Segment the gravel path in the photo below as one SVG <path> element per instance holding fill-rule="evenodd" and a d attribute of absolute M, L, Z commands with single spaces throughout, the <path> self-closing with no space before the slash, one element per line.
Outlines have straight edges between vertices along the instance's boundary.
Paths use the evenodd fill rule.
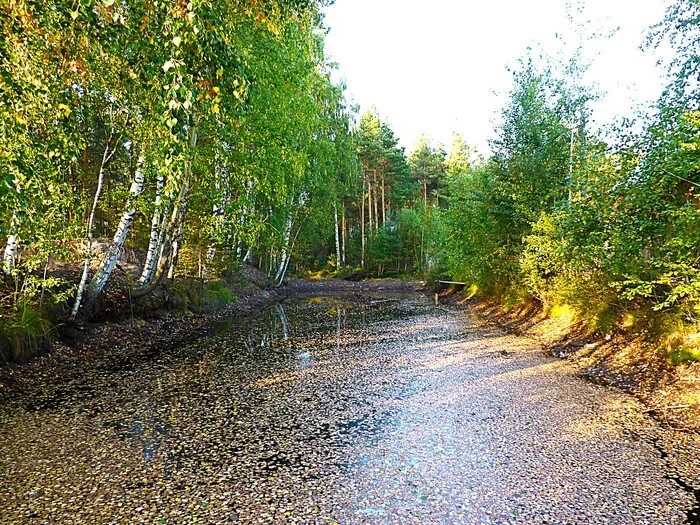
<path fill-rule="evenodd" d="M 35 391 L 0 408 L 0 523 L 175 523 L 504 524 L 698 524 L 690 511 L 699 502 L 691 487 L 700 487 L 697 436 L 677 433 L 646 417 L 638 403 L 620 392 L 576 378 L 567 363 L 545 357 L 540 349 L 526 339 L 504 333 L 458 311 L 432 305 L 421 299 L 342 301 L 327 298 L 306 300 L 274 308 L 267 315 L 229 322 L 195 344 L 128 359 L 109 358 L 78 380 L 46 390 L 38 383 Z"/>

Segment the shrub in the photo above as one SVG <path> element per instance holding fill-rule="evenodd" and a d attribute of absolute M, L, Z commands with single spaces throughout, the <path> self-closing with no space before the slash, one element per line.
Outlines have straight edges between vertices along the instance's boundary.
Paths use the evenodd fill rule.
<path fill-rule="evenodd" d="M 54 329 L 54 325 L 43 310 L 27 301 L 22 300 L 17 302 L 14 307 L 0 317 L 0 357 L 5 361 L 23 361 L 37 355 L 49 339 Z"/>

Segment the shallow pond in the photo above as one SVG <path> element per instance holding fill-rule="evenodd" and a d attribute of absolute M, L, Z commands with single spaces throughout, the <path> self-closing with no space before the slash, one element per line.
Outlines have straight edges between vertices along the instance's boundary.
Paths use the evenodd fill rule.
<path fill-rule="evenodd" d="M 664 476 L 664 460 L 646 439 L 629 439 L 626 425 L 654 427 L 625 396 L 576 380 L 561 363 L 546 358 L 529 342 L 482 325 L 459 312 L 436 307 L 423 299 L 341 301 L 328 298 L 312 298 L 276 305 L 262 315 L 223 322 L 207 336 L 176 347 L 105 360 L 79 380 L 15 401 L 0 412 L 0 523 L 682 523 L 692 499 Z"/>

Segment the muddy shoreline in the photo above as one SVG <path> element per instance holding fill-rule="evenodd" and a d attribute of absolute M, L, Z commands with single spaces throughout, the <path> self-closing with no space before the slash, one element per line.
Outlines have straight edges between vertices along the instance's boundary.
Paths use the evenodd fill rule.
<path fill-rule="evenodd" d="M 293 279 L 284 285 L 276 288 L 257 281 L 241 285 L 235 290 L 237 300 L 215 311 L 198 314 L 170 311 L 164 308 L 150 312 L 148 318 L 139 317 L 110 322 L 106 321 L 81 325 L 61 326 L 61 337 L 51 342 L 46 352 L 25 363 L 11 363 L 0 366 L 0 405 L 29 394 L 41 386 L 51 389 L 65 383 L 78 382 L 88 369 L 99 366 L 106 361 L 131 362 L 135 363 L 152 358 L 164 349 L 187 343 L 205 335 L 226 319 L 256 315 L 271 305 L 291 299 L 315 296 L 332 296 L 359 301 L 389 297 L 405 297 L 419 292 L 419 283 L 390 279 L 353 282 L 338 280 L 311 280 Z"/>

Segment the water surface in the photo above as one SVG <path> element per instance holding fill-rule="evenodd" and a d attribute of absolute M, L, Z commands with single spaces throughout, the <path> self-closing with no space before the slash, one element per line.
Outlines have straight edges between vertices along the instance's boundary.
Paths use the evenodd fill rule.
<path fill-rule="evenodd" d="M 459 312 L 435 307 L 423 299 L 344 301 L 326 298 L 313 298 L 274 306 L 260 316 L 226 321 L 198 341 L 137 356 L 107 359 L 80 379 L 14 401 L 0 411 L 0 523 L 680 523 L 695 501 L 669 479 L 667 459 L 658 454 L 658 429 L 627 396 L 576 379 L 561 362 L 548 359 L 530 342 L 485 326 Z"/>

